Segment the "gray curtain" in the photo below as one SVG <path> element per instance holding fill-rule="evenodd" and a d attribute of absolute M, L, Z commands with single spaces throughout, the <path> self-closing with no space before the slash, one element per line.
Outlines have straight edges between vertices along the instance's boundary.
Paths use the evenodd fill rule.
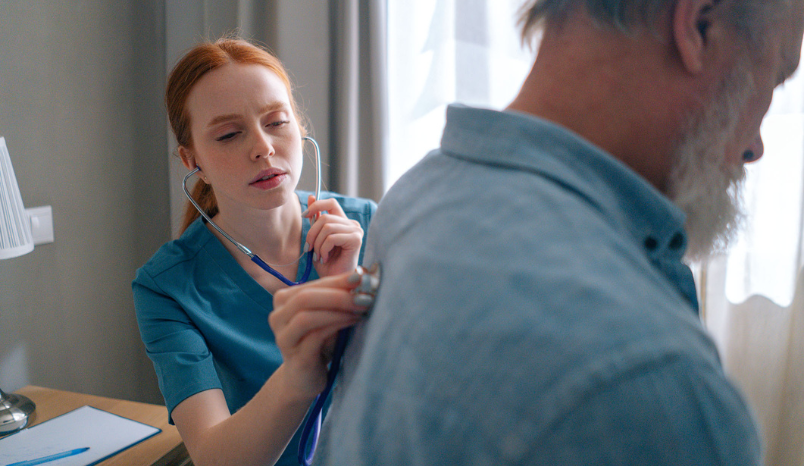
<path fill-rule="evenodd" d="M 384 162 L 387 153 L 386 42 L 386 0 L 331 0 L 330 5 L 330 29 L 331 39 L 329 132 L 331 136 L 329 146 L 331 187 L 345 195 L 366 197 L 379 200 L 384 192 L 383 179 Z"/>

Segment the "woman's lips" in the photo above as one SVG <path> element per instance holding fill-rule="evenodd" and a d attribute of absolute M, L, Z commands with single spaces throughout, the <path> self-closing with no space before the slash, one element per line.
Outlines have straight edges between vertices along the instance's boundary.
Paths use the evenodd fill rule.
<path fill-rule="evenodd" d="M 257 188 L 265 190 L 274 188 L 278 186 L 287 178 L 287 174 L 280 170 L 276 169 L 270 169 L 259 173 L 249 185 Z"/>

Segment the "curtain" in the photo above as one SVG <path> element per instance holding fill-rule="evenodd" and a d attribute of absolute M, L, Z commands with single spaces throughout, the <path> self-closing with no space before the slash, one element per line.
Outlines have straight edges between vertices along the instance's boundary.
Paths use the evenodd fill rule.
<path fill-rule="evenodd" d="M 739 303 L 731 303 L 726 296 L 727 260 L 722 257 L 708 264 L 706 271 L 706 293 L 702 303 L 705 310 L 706 323 L 717 343 L 727 372 L 742 390 L 753 410 L 759 423 L 765 447 L 765 465 L 804 465 L 804 372 L 804 276 L 799 277 L 796 294 L 789 305 L 781 306 L 764 296 L 754 295 Z"/>
<path fill-rule="evenodd" d="M 329 150 L 331 160 L 330 173 L 331 186 L 335 190 L 345 195 L 367 197 L 378 201 L 384 192 L 382 180 L 387 151 L 386 4 L 386 0 L 331 0 L 330 7 L 331 56 L 329 74 L 331 78 L 329 132 L 331 136 Z"/>
<path fill-rule="evenodd" d="M 702 306 L 705 324 L 717 342 L 727 372 L 742 389 L 754 410 L 762 431 L 767 465 L 804 466 L 804 276 L 800 272 L 802 265 L 804 178 L 804 75 L 800 71 L 776 91 L 770 110 L 762 125 L 762 133 L 766 148 L 764 159 L 749 166 L 744 201 L 748 216 L 745 226 L 728 253 L 716 257 L 701 266 Z"/>
<path fill-rule="evenodd" d="M 533 55 L 521 46 L 516 21 L 516 12 L 522 0 L 388 0 L 388 93 L 389 149 L 383 178 L 386 189 L 430 150 L 438 147 L 445 120 L 445 106 L 454 102 L 483 107 L 501 109 L 514 98 L 532 65 Z"/>

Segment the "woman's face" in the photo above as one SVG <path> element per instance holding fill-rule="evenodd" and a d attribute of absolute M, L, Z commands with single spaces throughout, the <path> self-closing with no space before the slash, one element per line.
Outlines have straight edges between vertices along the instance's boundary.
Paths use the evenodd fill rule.
<path fill-rule="evenodd" d="M 299 126 L 291 107 L 287 88 L 275 73 L 262 65 L 227 64 L 208 73 L 199 80 L 189 94 L 187 101 L 192 141 L 192 148 L 179 148 L 184 164 L 190 169 L 199 166 L 206 181 L 214 187 L 220 213 L 249 209 L 267 210 L 283 205 L 295 196 L 294 191 L 298 183 L 302 165 L 302 144 Z"/>

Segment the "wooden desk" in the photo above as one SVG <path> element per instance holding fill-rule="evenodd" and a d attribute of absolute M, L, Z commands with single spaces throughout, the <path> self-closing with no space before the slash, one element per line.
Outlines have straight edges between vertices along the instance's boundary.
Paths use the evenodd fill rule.
<path fill-rule="evenodd" d="M 121 400 L 33 386 L 27 386 L 14 393 L 28 396 L 36 405 L 35 417 L 29 426 L 35 425 L 85 405 L 91 406 L 162 429 L 162 432 L 138 444 L 131 447 L 99 464 L 105 466 L 122 465 L 129 466 L 192 466 L 187 452 L 176 428 L 168 423 L 167 412 L 164 406 Z"/>

